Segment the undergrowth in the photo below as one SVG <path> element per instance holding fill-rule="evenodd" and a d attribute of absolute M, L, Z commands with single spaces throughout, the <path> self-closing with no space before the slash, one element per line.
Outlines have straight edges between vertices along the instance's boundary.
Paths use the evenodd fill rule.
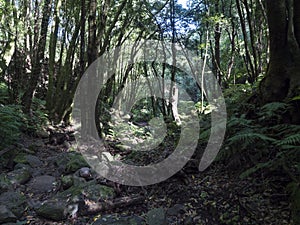
<path fill-rule="evenodd" d="M 287 191 L 291 197 L 292 212 L 294 224 L 300 224 L 300 143 L 300 126 L 287 123 L 287 118 L 290 108 L 289 103 L 281 102 L 275 102 L 269 103 L 263 106 L 258 106 L 247 102 L 252 93 L 248 87 L 239 86 L 238 88 L 228 90 L 225 95 L 227 105 L 228 115 L 227 130 L 222 149 L 220 151 L 216 161 L 222 163 L 229 169 L 233 169 L 240 172 L 239 178 L 244 179 L 257 173 L 267 173 L 278 172 L 287 178 Z M 208 126 L 200 133 L 200 141 L 202 144 L 207 142 L 210 132 L 212 128 Z"/>
<path fill-rule="evenodd" d="M 34 98 L 32 106 L 32 113 L 29 115 L 24 114 L 20 104 L 9 104 L 9 99 L 7 91 L 8 91 L 7 87 L 2 83 L 0 85 L 0 146 L 0 150 L 4 149 L 15 143 L 20 137 L 21 133 L 25 133 L 31 135 L 35 135 L 39 131 L 47 124 L 48 120 L 47 115 L 45 112 L 45 106 L 44 108 L 45 103 L 39 99 Z"/>

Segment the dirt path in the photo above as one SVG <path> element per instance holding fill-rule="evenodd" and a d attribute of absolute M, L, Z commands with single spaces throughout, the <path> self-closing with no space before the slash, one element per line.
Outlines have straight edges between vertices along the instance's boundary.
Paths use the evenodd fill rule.
<path fill-rule="evenodd" d="M 239 179 L 237 173 L 226 171 L 219 165 L 213 165 L 207 171 L 200 173 L 195 170 L 185 169 L 171 178 L 161 183 L 145 187 L 130 187 L 116 185 L 95 175 L 88 179 L 84 179 L 78 175 L 78 170 L 86 165 L 76 158 L 74 168 L 67 168 L 69 161 L 75 159 L 68 156 L 75 154 L 69 151 L 73 149 L 72 145 L 54 143 L 50 144 L 48 139 L 24 137 L 21 142 L 21 150 L 15 156 L 13 169 L 3 169 L 2 175 L 22 171 L 22 166 L 31 173 L 29 179 L 20 183 L 16 183 L 7 188 L 1 188 L 2 195 L 10 191 L 18 192 L 26 196 L 24 212 L 17 220 L 28 224 L 93 224 L 106 224 L 99 222 L 94 222 L 104 217 L 135 216 L 147 221 L 147 213 L 153 209 L 163 208 L 166 224 L 289 224 L 289 208 L 288 197 L 285 192 L 284 185 L 284 180 L 280 175 L 268 176 L 270 178 L 264 178 L 265 174 L 257 174 L 253 177 L 243 180 Z M 87 182 L 87 184 L 107 186 L 114 193 L 107 198 L 111 200 L 141 195 L 143 200 L 137 204 L 130 204 L 125 206 L 115 207 L 90 215 L 86 215 L 70 209 L 67 215 L 56 216 L 58 221 L 53 220 L 54 216 L 44 214 L 38 211 L 41 206 L 52 201 L 74 187 L 74 182 L 79 182 Z M 58 198 L 59 204 L 63 205 L 62 201 L 66 200 L 66 207 L 70 207 L 70 197 L 67 198 Z M 73 183 L 69 184 L 63 179 L 73 178 Z M 49 213 L 61 213 L 58 209 Z M 99 200 L 100 205 L 104 203 Z M 276 186 L 272 185 L 277 182 Z"/>

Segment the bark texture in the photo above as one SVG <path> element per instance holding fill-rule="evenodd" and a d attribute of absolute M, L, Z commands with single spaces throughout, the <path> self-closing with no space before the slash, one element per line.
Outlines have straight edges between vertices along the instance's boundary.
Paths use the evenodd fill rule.
<path fill-rule="evenodd" d="M 264 103 L 289 100 L 291 98 L 300 94 L 300 49 L 300 0 L 266 0 L 268 22 L 269 26 L 270 40 L 270 61 L 268 66 L 267 75 L 261 83 L 260 90 L 260 94 Z"/>

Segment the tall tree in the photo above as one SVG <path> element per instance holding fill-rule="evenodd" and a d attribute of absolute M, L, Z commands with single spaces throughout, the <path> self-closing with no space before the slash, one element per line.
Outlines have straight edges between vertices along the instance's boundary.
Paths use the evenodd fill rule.
<path fill-rule="evenodd" d="M 270 40 L 270 60 L 266 76 L 261 83 L 260 88 L 260 94 L 264 103 L 276 101 L 284 101 L 300 95 L 300 19 L 300 0 L 288 0 L 282 1 L 266 0 L 267 15 L 268 21 Z M 292 114 L 294 114 L 293 118 L 294 122 L 300 122 L 299 115 L 299 111 Z"/>
<path fill-rule="evenodd" d="M 34 60 L 31 73 L 29 84 L 27 89 L 24 94 L 22 98 L 23 111 L 26 113 L 29 113 L 31 106 L 34 93 L 41 75 L 42 69 L 42 63 L 44 60 L 46 44 L 48 31 L 48 26 L 50 18 L 52 0 L 44 0 L 43 12 L 43 16 L 41 24 L 40 35 L 37 45 L 37 47 L 34 53 Z"/>

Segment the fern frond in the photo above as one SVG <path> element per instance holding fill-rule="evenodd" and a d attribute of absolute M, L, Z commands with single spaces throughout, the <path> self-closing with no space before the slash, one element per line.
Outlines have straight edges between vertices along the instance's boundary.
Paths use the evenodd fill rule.
<path fill-rule="evenodd" d="M 269 103 L 265 105 L 261 108 L 261 113 L 270 113 L 283 112 L 283 111 L 285 112 L 289 107 L 290 106 L 286 103 L 280 102 L 272 102 L 270 103 Z"/>
<path fill-rule="evenodd" d="M 259 110 L 261 111 L 257 113 L 260 118 L 258 119 L 262 121 L 275 118 L 281 118 L 281 114 L 282 116 L 285 112 L 286 113 L 290 106 L 286 103 L 278 102 L 273 102 L 265 105 Z"/>
<path fill-rule="evenodd" d="M 255 126 L 252 125 L 253 121 L 252 120 L 246 119 L 243 117 L 237 118 L 239 117 L 232 117 L 228 120 L 227 125 L 227 126 L 229 129 L 234 127 L 238 127 L 240 128 L 244 127 L 248 127 L 250 128 Z"/>
<path fill-rule="evenodd" d="M 261 133 L 253 132 L 246 132 L 244 133 L 240 133 L 229 138 L 228 140 L 229 144 L 243 144 L 247 145 L 252 144 L 258 141 L 259 140 L 265 142 L 273 142 L 276 140 L 274 139 L 269 137 Z"/>
<path fill-rule="evenodd" d="M 292 135 L 291 135 L 287 137 L 282 140 L 280 140 L 276 142 L 277 146 L 291 145 L 295 145 L 300 144 L 300 133 Z"/>
<path fill-rule="evenodd" d="M 274 163 L 273 161 L 267 161 L 269 162 L 259 163 L 253 167 L 252 167 L 245 171 L 241 174 L 240 174 L 239 178 L 242 179 L 244 179 L 248 177 L 252 174 L 256 172 L 261 169 L 266 168 L 268 168 L 275 164 Z"/>

